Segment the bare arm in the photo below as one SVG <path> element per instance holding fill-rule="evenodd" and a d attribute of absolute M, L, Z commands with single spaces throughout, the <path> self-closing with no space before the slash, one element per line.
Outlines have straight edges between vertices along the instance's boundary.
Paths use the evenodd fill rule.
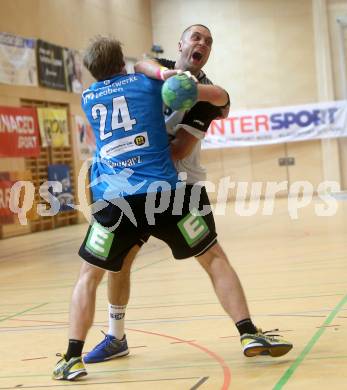
<path fill-rule="evenodd" d="M 201 101 L 206 101 L 216 106 L 226 106 L 229 102 L 229 98 L 228 94 L 225 90 L 218 86 L 214 85 L 205 85 L 199 84 L 198 87 L 198 100 Z"/>
<path fill-rule="evenodd" d="M 148 59 L 137 62 L 134 67 L 136 73 L 142 73 L 149 77 L 154 79 L 165 80 L 172 76 L 176 75 L 179 71 L 175 69 L 171 70 L 167 68 L 160 65 L 156 60 L 151 59 Z"/>
<path fill-rule="evenodd" d="M 186 156 L 190 155 L 194 147 L 199 140 L 191 134 L 186 131 L 181 127 L 176 133 L 175 138 L 171 141 L 170 145 L 171 149 L 171 156 L 174 161 L 181 160 L 185 158 Z"/>
<path fill-rule="evenodd" d="M 147 59 L 137 62 L 134 67 L 135 71 L 139 73 L 142 73 L 151 78 L 165 80 L 172 76 L 183 71 L 176 69 L 172 70 L 167 68 L 160 65 L 160 63 L 153 59 Z M 226 91 L 222 88 L 218 86 L 214 85 L 206 85 L 198 84 L 198 101 L 206 101 L 216 106 L 226 106 L 229 101 L 229 97 Z M 223 117 L 227 116 L 228 110 L 225 115 L 223 111 Z"/>

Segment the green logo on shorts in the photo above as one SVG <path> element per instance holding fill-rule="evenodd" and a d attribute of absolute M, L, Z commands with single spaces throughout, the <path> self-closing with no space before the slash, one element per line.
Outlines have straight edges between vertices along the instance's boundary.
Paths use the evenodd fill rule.
<path fill-rule="evenodd" d="M 189 246 L 193 247 L 198 244 L 198 242 L 208 234 L 209 230 L 203 218 L 199 215 L 197 210 L 193 208 L 192 212 L 187 215 L 181 220 L 177 224 L 181 232 Z"/>
<path fill-rule="evenodd" d="M 114 234 L 107 229 L 98 223 L 96 221 L 92 226 L 89 233 L 86 244 L 86 248 L 94 255 L 99 258 L 104 259 L 108 257 L 112 243 L 114 238 Z"/>

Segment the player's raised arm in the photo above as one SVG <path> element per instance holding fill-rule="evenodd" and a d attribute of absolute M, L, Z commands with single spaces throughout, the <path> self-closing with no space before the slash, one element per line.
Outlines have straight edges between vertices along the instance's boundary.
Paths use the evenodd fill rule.
<path fill-rule="evenodd" d="M 134 69 L 136 73 L 142 73 L 151 78 L 165 81 L 166 80 L 170 77 L 175 75 L 180 72 L 179 70 L 175 69 L 169 69 L 166 67 L 161 65 L 160 63 L 153 59 L 148 59 L 137 62 L 136 65 L 135 63 Z"/>
<path fill-rule="evenodd" d="M 214 85 L 205 85 L 199 84 L 198 87 L 198 100 L 201 101 L 206 101 L 216 106 L 222 107 L 223 108 L 227 107 L 230 105 L 229 96 L 227 92 L 222 88 L 218 86 Z"/>

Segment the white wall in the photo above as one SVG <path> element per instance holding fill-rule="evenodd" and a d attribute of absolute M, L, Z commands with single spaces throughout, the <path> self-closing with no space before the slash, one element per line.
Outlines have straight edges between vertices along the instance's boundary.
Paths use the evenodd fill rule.
<path fill-rule="evenodd" d="M 250 108 L 313 102 L 316 98 L 314 43 L 311 0 L 188 0 L 151 0 L 152 10 L 153 40 L 165 48 L 164 56 L 175 58 L 177 54 L 177 43 L 181 33 L 189 24 L 200 23 L 205 24 L 211 29 L 214 39 L 213 50 L 206 69 L 211 79 L 220 84 L 230 91 L 234 108 Z"/>

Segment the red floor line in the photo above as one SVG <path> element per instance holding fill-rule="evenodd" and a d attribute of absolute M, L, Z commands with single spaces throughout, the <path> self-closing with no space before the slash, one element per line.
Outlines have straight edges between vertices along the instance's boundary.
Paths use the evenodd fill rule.
<path fill-rule="evenodd" d="M 34 358 L 30 358 L 22 359 L 22 361 L 38 360 L 42 359 L 46 359 L 48 357 L 38 357 Z"/>
<path fill-rule="evenodd" d="M 185 343 L 194 342 L 197 340 L 184 340 L 182 341 L 178 341 L 172 342 L 169 344 L 180 344 Z"/>
<path fill-rule="evenodd" d="M 184 340 L 177 337 L 167 335 L 160 333 L 152 332 L 138 329 L 130 328 L 126 328 L 127 330 L 136 332 L 149 334 L 166 338 L 177 341 L 180 341 L 190 345 L 206 353 L 207 354 L 219 363 L 223 370 L 223 375 L 224 379 L 223 384 L 220 390 L 228 390 L 230 385 L 231 377 L 231 373 L 230 369 L 222 357 L 221 357 L 214 352 L 209 350 L 209 349 L 194 342 Z"/>

